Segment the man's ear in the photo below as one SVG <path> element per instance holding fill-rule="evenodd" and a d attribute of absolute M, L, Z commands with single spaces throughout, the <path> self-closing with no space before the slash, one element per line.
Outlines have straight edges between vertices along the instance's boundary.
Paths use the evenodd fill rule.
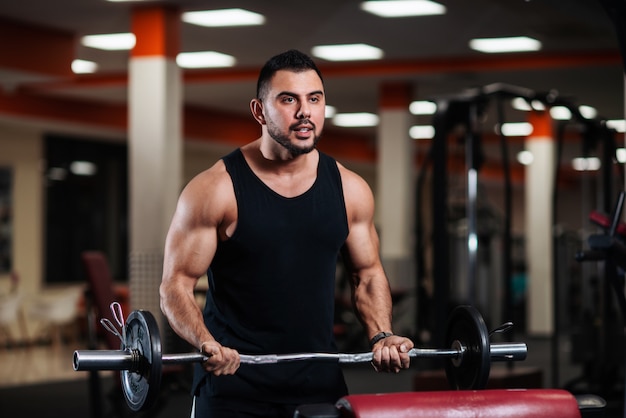
<path fill-rule="evenodd" d="M 258 99 L 254 98 L 256 99 L 251 100 L 250 104 L 250 108 L 254 118 L 256 119 L 259 124 L 264 125 L 265 125 L 265 118 L 263 114 L 263 106 L 262 102 Z"/>

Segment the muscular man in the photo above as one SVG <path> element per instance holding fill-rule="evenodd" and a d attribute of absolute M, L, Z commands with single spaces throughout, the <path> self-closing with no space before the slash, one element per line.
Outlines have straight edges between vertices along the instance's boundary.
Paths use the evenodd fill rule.
<path fill-rule="evenodd" d="M 315 148 L 325 123 L 325 94 L 322 76 L 313 61 L 305 54 L 292 50 L 271 58 L 260 71 L 256 98 L 249 103 L 252 115 L 262 128 L 260 137 L 228 155 L 190 181 L 181 194 L 166 241 L 163 277 L 160 289 L 162 310 L 176 333 L 210 357 L 203 365 L 197 364 L 194 379 L 194 417 L 226 417 L 243 416 L 292 417 L 295 408 L 303 403 L 334 402 L 347 392 L 340 366 L 336 362 L 302 361 L 263 365 L 240 365 L 239 353 L 262 354 L 336 351 L 333 335 L 334 285 L 337 256 L 342 253 L 350 272 L 355 310 L 373 343 L 374 359 L 372 363 L 376 370 L 397 372 L 410 366 L 408 352 L 414 345 L 409 339 L 391 334 L 391 300 L 389 286 L 379 258 L 379 242 L 373 223 L 374 203 L 371 191 L 363 179 Z M 206 272 L 209 288 L 204 312 L 199 308 L 194 297 L 194 287 Z"/>

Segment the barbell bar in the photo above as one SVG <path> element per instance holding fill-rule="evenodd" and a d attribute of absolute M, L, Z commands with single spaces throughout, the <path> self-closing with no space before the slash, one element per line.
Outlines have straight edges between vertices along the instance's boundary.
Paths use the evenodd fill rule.
<path fill-rule="evenodd" d="M 131 312 L 126 322 L 118 321 L 122 329 L 119 335 L 122 346 L 120 350 L 76 350 L 73 354 L 73 367 L 75 371 L 93 371 L 98 370 L 121 371 L 122 387 L 129 408 L 134 411 L 147 410 L 156 400 L 159 390 L 163 364 L 203 363 L 209 359 L 204 353 L 185 353 L 165 354 L 161 353 L 161 340 L 156 320 L 150 312 L 139 310 Z M 526 359 L 527 347 L 525 343 L 518 342 L 506 343 L 490 343 L 487 329 L 481 314 L 472 306 L 457 306 L 449 317 L 445 337 L 447 348 L 442 349 L 430 348 L 413 348 L 407 354 L 413 358 L 441 358 L 445 360 L 445 371 L 452 389 L 482 389 L 486 386 L 492 361 L 520 361 Z M 373 352 L 363 353 L 320 353 L 264 354 L 260 355 L 240 354 L 241 364 L 259 365 L 298 361 L 336 361 L 340 363 L 364 363 L 373 361 Z"/>
<path fill-rule="evenodd" d="M 127 370 L 138 371 L 141 367 L 141 355 L 135 350 L 75 350 L 73 357 L 74 371 L 86 371 L 99 370 L 116 371 Z M 370 362 L 374 359 L 372 351 L 362 353 L 312 353 L 251 355 L 240 354 L 240 363 L 257 365 L 309 360 L 322 360 L 337 361 L 341 363 L 359 363 Z M 517 361 L 525 359 L 527 352 L 526 343 L 490 343 L 491 361 Z M 467 348 L 460 345 L 458 348 L 448 349 L 434 349 L 414 348 L 408 351 L 409 358 L 450 358 L 455 359 L 461 357 Z M 162 364 L 176 364 L 201 363 L 207 361 L 209 357 L 201 353 L 176 353 L 174 354 L 162 354 L 161 359 Z"/>

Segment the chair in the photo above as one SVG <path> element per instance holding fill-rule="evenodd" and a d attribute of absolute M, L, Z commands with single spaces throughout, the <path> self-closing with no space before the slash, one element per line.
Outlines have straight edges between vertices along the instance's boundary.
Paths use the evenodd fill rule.
<path fill-rule="evenodd" d="M 22 298 L 21 294 L 14 292 L 4 295 L 0 295 L 0 334 L 5 336 L 7 347 L 16 343 L 11 330 L 13 325 L 18 322 L 20 313 Z"/>
<path fill-rule="evenodd" d="M 111 303 L 115 301 L 114 282 L 110 270 L 106 255 L 100 251 L 85 251 L 81 253 L 81 260 L 86 273 L 89 285 L 88 294 L 89 305 L 91 305 L 95 308 L 95 312 L 88 308 L 89 327 L 92 328 L 94 325 L 90 316 L 94 316 L 98 318 L 106 318 L 114 324 L 116 323 L 110 308 Z M 109 332 L 105 332 L 104 335 L 105 342 L 108 349 L 116 350 L 120 348 L 120 341 L 115 335 Z M 97 345 L 95 333 L 91 332 L 90 339 L 90 345 L 95 346 Z M 128 311 L 123 313 L 128 316 Z"/>
<path fill-rule="evenodd" d="M 105 318 L 116 324 L 110 306 L 115 300 L 114 283 L 106 255 L 100 251 L 83 251 L 81 255 L 81 261 L 86 274 L 89 286 L 87 290 L 86 304 L 87 308 L 88 344 L 90 349 L 98 349 L 98 334 L 103 335 L 106 348 L 112 350 L 119 350 L 121 343 L 117 336 L 109 332 L 99 333 L 100 327 L 99 319 Z M 98 371 L 91 371 L 89 378 L 89 387 L 91 410 L 92 418 L 100 418 L 102 414 L 103 402 L 102 387 Z M 112 390 L 113 395 L 120 393 L 121 383 L 118 373 L 114 373 L 114 386 Z M 123 412 L 121 396 L 117 396 L 112 403 L 120 416 Z M 122 314 L 128 315 L 127 311 Z"/>
<path fill-rule="evenodd" d="M 24 298 L 22 293 L 19 288 L 19 276 L 17 272 L 10 273 L 11 282 L 11 286 L 8 293 L 0 295 L 0 335 L 4 335 L 7 347 L 17 343 L 13 336 L 12 331 L 13 326 L 17 321 L 21 333 L 22 341 L 26 341 L 28 334 L 23 310 L 22 306 Z"/>
<path fill-rule="evenodd" d="M 62 332 L 64 327 L 76 327 L 76 321 L 78 314 L 79 301 L 83 291 L 81 287 L 70 287 L 70 288 L 47 291 L 36 296 L 33 299 L 29 304 L 28 313 L 30 318 L 34 318 L 43 324 L 43 332 L 50 334 L 52 341 L 53 348 L 59 348 L 62 343 Z"/>

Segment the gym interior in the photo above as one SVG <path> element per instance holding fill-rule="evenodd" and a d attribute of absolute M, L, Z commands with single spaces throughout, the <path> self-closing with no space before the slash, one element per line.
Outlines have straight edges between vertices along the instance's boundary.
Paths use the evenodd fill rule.
<path fill-rule="evenodd" d="M 218 0 L 140 1 L 24 0 L 0 5 L 0 415 L 25 416 L 189 416 L 189 367 L 164 367 L 154 406 L 140 412 L 130 411 L 114 370 L 73 370 L 75 351 L 118 350 L 120 340 L 99 321 L 107 317 L 115 330 L 115 313 L 102 307 L 118 301 L 122 319 L 139 308 L 154 314 L 164 354 L 193 351 L 173 333 L 160 312 L 158 291 L 162 270 L 164 240 L 178 196 L 184 185 L 227 153 L 259 137 L 259 129 L 249 112 L 259 68 L 271 56 L 293 47 L 313 56 L 324 77 L 328 109 L 320 149 L 363 177 L 374 192 L 381 257 L 390 282 L 394 305 L 394 332 L 411 337 L 418 348 L 450 350 L 450 328 L 484 345 L 469 368 L 452 372 L 472 382 L 462 390 L 540 390 L 571 394 L 582 416 L 626 416 L 624 330 L 626 321 L 624 222 L 624 58 L 626 6 L 618 0 L 542 1 L 444 0 L 414 3 L 429 8 L 418 13 L 411 1 L 317 1 L 298 11 L 287 1 Z M 450 394 L 450 377 L 441 358 L 413 358 L 411 368 L 396 375 L 375 373 L 368 364 L 345 364 L 344 369 L 351 394 Z M 340 353 L 368 352 L 368 341 L 351 307 L 349 285 L 341 259 L 336 263 L 335 332 Z M 247 23 L 197 23 L 198 12 L 234 9 L 249 11 Z M 457 306 L 471 306 L 479 313 L 475 332 L 449 321 Z M 104 34 L 125 35 L 126 45 L 110 47 L 94 43 Z M 507 351 L 521 346 L 525 345 L 523 360 L 507 362 Z M 519 402 L 536 405 L 549 415 L 547 402 L 528 397 Z M 338 56 L 325 55 L 347 45 L 370 55 L 351 57 L 353 50 L 341 49 Z M 204 302 L 206 279 L 195 293 L 199 304 Z M 194 53 L 220 61 L 193 63 Z M 449 402 L 468 402 L 470 408 L 481 408 L 459 395 Z M 419 407 L 392 401 L 406 412 Z M 498 40 L 495 52 L 480 42 Z M 361 399 L 349 399 L 355 412 Z M 494 405 L 503 397 L 482 401 Z"/>

